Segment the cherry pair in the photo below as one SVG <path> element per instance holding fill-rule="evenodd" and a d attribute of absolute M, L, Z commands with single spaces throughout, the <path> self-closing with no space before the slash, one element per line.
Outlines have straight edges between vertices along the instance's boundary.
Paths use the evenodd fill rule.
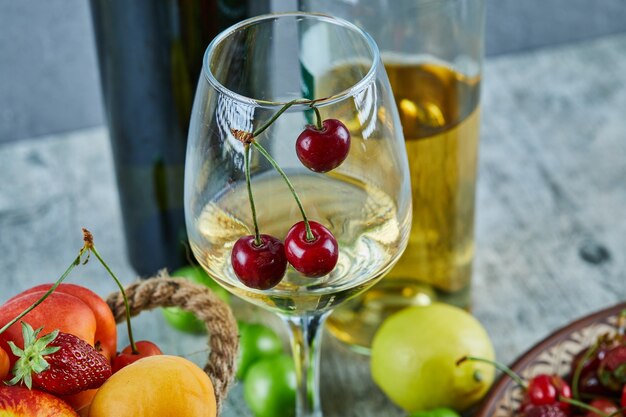
<path fill-rule="evenodd" d="M 567 401 L 572 398 L 572 391 L 569 385 L 559 375 L 539 374 L 531 379 L 528 384 L 520 410 L 523 414 L 527 414 L 532 408 L 544 406 L 552 406 L 556 407 L 566 415 L 570 414 L 571 403 Z"/>
<path fill-rule="evenodd" d="M 254 235 L 243 236 L 234 245 L 231 256 L 231 260 L 234 271 L 242 283 L 249 287 L 262 290 L 272 288 L 280 282 L 285 274 L 288 262 L 298 271 L 308 277 L 319 277 L 327 274 L 335 267 L 338 257 L 338 244 L 331 232 L 321 224 L 313 221 L 308 222 L 313 239 L 307 238 L 306 222 L 302 221 L 295 224 L 288 232 L 284 244 L 276 237 L 264 234 L 260 235 L 260 242 L 257 242 Z"/>

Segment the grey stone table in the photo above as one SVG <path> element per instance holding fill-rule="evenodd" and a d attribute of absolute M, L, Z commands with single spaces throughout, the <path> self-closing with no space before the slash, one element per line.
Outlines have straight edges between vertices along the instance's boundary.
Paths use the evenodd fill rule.
<path fill-rule="evenodd" d="M 486 62 L 476 236 L 477 242 L 474 288 L 474 312 L 491 334 L 499 358 L 507 363 L 556 328 L 580 316 L 626 299 L 626 81 L 626 35 L 586 43 L 497 58 Z M 33 284 L 53 280 L 65 269 L 81 245 L 80 227 L 91 228 L 101 252 L 128 283 L 135 278 L 126 258 L 107 130 L 100 128 L 2 145 L 0 151 L 0 302 Z M 354 354 L 326 334 L 322 354 L 322 401 L 328 416 L 403 416 L 369 380 L 368 358 Z M 181 335 L 164 326 L 159 312 L 141 315 L 136 327 L 140 336 L 158 340 L 166 351 L 187 355 L 198 362 L 203 362 L 205 339 Z M 70 282 L 85 283 L 103 295 L 116 290 L 101 268 L 93 262 L 75 272 Z M 250 415 L 243 402 L 240 386 L 234 387 L 223 414 L 227 417 Z"/>

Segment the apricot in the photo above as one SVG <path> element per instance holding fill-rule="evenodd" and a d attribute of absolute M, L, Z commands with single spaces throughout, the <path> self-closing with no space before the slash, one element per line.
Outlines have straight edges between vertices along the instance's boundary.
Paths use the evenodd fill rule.
<path fill-rule="evenodd" d="M 212 382 L 205 372 L 195 364 L 181 357 L 166 355 L 158 355 L 144 358 L 123 368 L 113 375 L 100 387 L 91 404 L 88 417 L 170 417 L 174 416 L 197 417 L 216 417 L 216 401 Z"/>
<path fill-rule="evenodd" d="M 85 410 L 87 410 L 97 392 L 97 389 L 91 389 L 83 391 L 76 394 L 71 395 L 57 396 L 69 405 L 75 410 L 82 416 Z"/>

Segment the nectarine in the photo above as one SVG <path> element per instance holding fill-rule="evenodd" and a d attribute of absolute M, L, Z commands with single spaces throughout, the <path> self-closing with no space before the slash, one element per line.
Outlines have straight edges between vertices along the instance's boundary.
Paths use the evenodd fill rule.
<path fill-rule="evenodd" d="M 59 331 L 75 335 L 93 346 L 96 326 L 96 320 L 91 308 L 78 298 L 68 294 L 54 292 L 45 300 L 20 320 L 29 323 L 33 328 L 45 327 L 40 334 L 46 334 L 58 329 Z M 0 327 L 5 325 L 29 307 L 43 295 L 46 291 L 40 291 L 22 295 L 13 299 L 0 307 Z M 10 353 L 11 351 L 6 342 L 11 341 L 23 348 L 22 328 L 20 322 L 17 322 L 0 335 L 0 347 L 4 348 L 10 356 L 12 363 L 16 357 Z"/>
<path fill-rule="evenodd" d="M 38 390 L 15 386 L 6 386 L 0 383 L 0 417 L 78 417 L 78 414 L 67 404 L 60 399 L 50 394 Z"/>
<path fill-rule="evenodd" d="M 104 299 L 90 289 L 79 285 L 62 283 L 54 291 L 67 294 L 77 297 L 91 308 L 96 320 L 96 326 L 94 338 L 94 343 L 101 346 L 102 354 L 110 360 L 115 356 L 117 348 L 117 328 L 114 316 Z M 46 283 L 30 288 L 13 298 L 17 298 L 23 295 L 35 292 L 46 291 L 52 287 L 54 283 Z"/>

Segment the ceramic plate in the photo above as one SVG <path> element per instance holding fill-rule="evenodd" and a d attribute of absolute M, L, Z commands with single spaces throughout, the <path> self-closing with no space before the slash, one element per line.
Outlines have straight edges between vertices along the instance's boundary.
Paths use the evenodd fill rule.
<path fill-rule="evenodd" d="M 626 302 L 595 313 L 578 320 L 558 330 L 536 345 L 520 357 L 511 367 L 517 373 L 526 381 L 540 373 L 564 375 L 568 373 L 572 359 L 577 353 L 591 345 L 599 335 L 615 330 L 618 316 L 622 310 L 626 309 Z M 479 409 L 475 415 L 477 417 L 510 417 L 516 415 L 523 396 L 522 389 L 515 384 L 510 378 L 504 376 L 497 381 Z"/>

